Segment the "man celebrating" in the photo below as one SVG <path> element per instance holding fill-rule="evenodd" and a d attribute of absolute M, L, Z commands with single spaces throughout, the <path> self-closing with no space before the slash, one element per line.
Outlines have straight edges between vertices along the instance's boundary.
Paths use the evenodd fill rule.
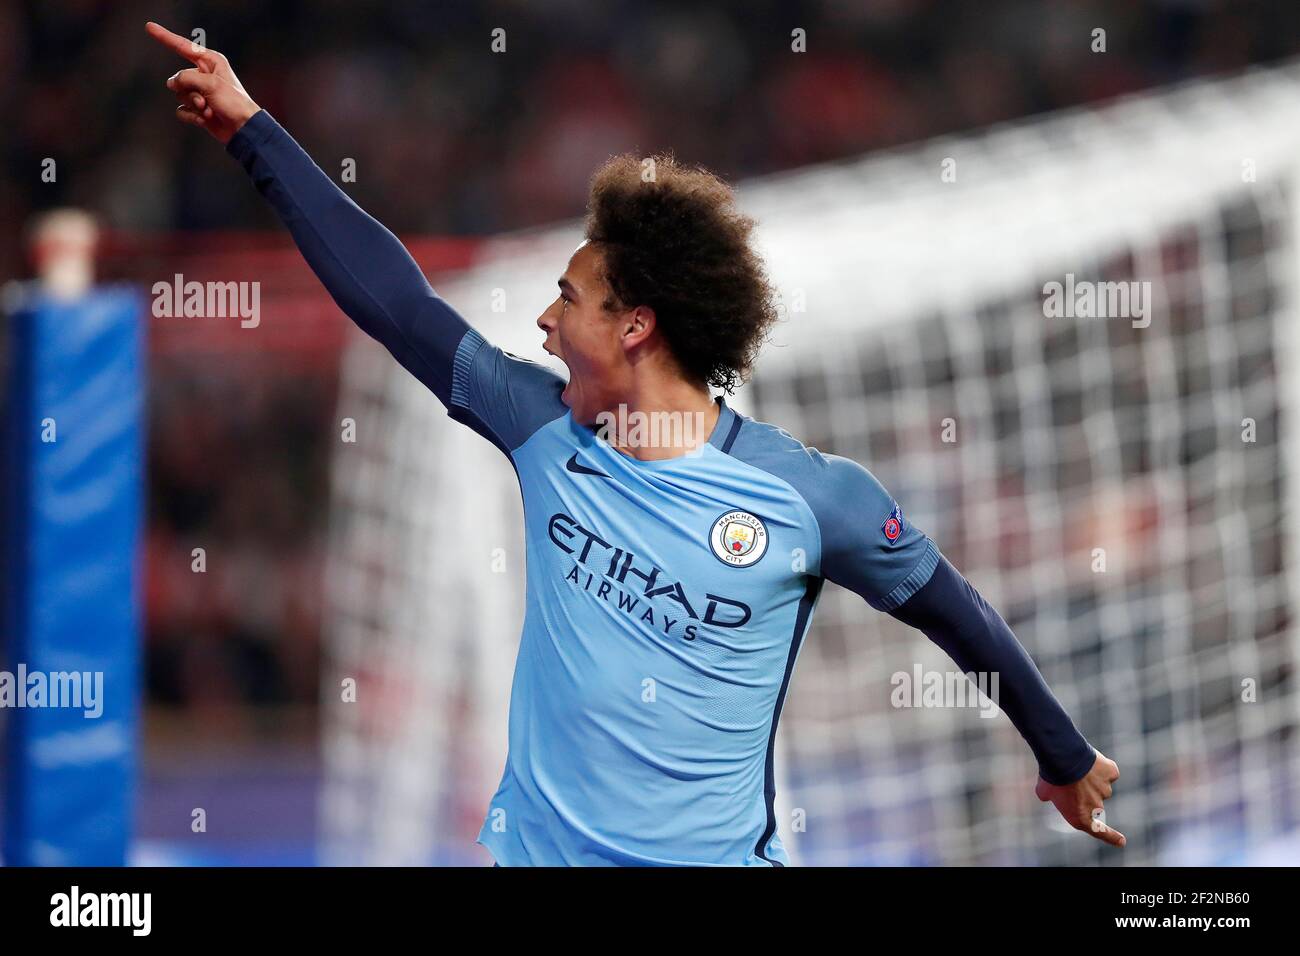
<path fill-rule="evenodd" d="M 730 189 L 711 173 L 656 156 L 653 177 L 631 156 L 610 160 L 592 178 L 585 240 L 560 276 L 558 296 L 538 320 L 548 350 L 568 366 L 569 380 L 489 344 L 434 292 L 396 237 L 355 205 L 245 92 L 224 57 L 150 23 L 148 33 L 195 65 L 169 78 L 180 120 L 205 129 L 226 146 L 281 217 L 305 258 L 341 308 L 443 402 L 451 415 L 497 446 L 515 466 L 523 496 L 527 550 L 527 607 L 511 697 L 507 764 L 479 838 L 501 865 L 783 865 L 788 858 L 775 829 L 773 747 L 779 716 L 801 643 L 826 579 L 851 589 L 874 607 L 924 631 L 966 671 L 998 674 L 1002 706 L 1040 763 L 1037 796 L 1052 801 L 1070 824 L 1116 846 L 1125 838 L 1097 819 L 1119 769 L 1081 737 L 1004 621 L 960 575 L 867 470 L 854 462 L 809 448 L 778 428 L 737 415 L 713 389 L 729 392 L 747 375 L 775 315 L 772 291 Z M 626 420 L 696 419 L 700 429 L 621 431 L 612 441 L 595 426 L 610 416 Z"/>

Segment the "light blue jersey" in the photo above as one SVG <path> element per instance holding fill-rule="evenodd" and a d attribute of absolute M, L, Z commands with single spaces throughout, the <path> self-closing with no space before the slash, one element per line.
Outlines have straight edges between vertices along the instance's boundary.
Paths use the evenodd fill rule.
<path fill-rule="evenodd" d="M 642 462 L 616 450 L 574 419 L 559 397 L 565 382 L 540 365 L 509 356 L 470 330 L 457 351 L 451 397 L 452 414 L 472 424 L 508 453 L 518 474 L 526 517 L 527 610 L 511 693 L 508 762 L 478 839 L 502 865 L 779 865 L 788 861 L 775 827 L 773 745 L 781 707 L 824 577 L 839 578 L 884 611 L 898 606 L 930 579 L 939 555 L 926 536 L 904 523 L 895 503 L 867 471 L 850 460 L 819 454 L 775 427 L 742 417 L 721 403 L 719 420 L 702 452 L 664 460 Z"/>

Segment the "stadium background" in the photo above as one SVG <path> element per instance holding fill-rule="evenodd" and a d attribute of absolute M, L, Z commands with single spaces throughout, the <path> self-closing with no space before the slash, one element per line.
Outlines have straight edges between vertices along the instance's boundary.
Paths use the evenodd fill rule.
<path fill-rule="evenodd" d="M 209 138 L 176 125 L 162 80 L 180 66 L 146 39 L 141 24 L 152 17 L 183 33 L 201 26 L 209 45 L 227 54 L 247 87 L 328 171 L 352 157 L 359 173 L 348 194 L 408 241 L 436 286 L 475 262 L 481 239 L 580 215 L 588 172 L 611 152 L 669 149 L 737 180 L 790 170 L 1260 64 L 1282 62 L 1300 51 L 1300 12 L 1293 4 L 1208 2 L 898 3 L 469 3 L 432 6 L 394 3 L 21 3 L 0 8 L 0 98 L 4 102 L 1 277 L 27 276 L 20 225 L 40 210 L 71 205 L 95 211 L 108 231 L 100 267 L 102 278 L 148 284 L 171 275 L 262 281 L 264 325 L 254 336 L 227 322 L 153 320 L 149 338 L 148 524 L 145 540 L 144 749 L 138 793 L 136 859 L 184 862 L 304 862 L 317 860 L 324 569 L 341 353 L 351 338 L 346 322 L 319 289 L 244 176 Z M 189 571 L 195 541 L 224 557 L 204 578 Z M 190 831 L 190 810 L 217 806 L 202 840 Z M 1088 52 L 1088 31 L 1101 24 L 1108 32 L 1106 55 Z M 37 172 L 43 157 L 59 157 L 58 181 L 43 184 Z M 488 44 L 493 27 L 507 28 L 508 52 L 493 55 Z M 448 846 L 448 861 L 483 862 L 475 848 Z M 791 55 L 790 30 L 806 29 L 809 53 Z"/>

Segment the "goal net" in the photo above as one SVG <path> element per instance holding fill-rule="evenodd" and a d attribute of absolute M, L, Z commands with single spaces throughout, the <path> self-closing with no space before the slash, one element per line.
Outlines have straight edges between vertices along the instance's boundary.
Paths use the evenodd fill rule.
<path fill-rule="evenodd" d="M 1272 862 L 1300 826 L 1300 640 L 1293 617 L 1297 586 L 1297 297 L 1300 148 L 1300 70 L 1293 66 L 1186 86 L 741 185 L 782 302 L 783 319 L 735 406 L 822 449 L 863 462 L 1009 622 L 1082 732 L 1123 771 L 1106 819 L 1129 836 L 1124 863 L 1208 864 Z M 524 581 L 520 502 L 512 467 L 490 444 L 448 419 L 435 398 L 361 336 L 346 353 L 339 416 L 356 421 L 356 440 L 335 452 L 324 698 L 323 861 L 333 863 L 485 862 L 473 841 L 503 767 L 509 689 L 522 614 Z M 796 669 L 778 733 L 778 815 L 785 844 L 801 864 L 1073 864 L 1116 861 L 1101 844 L 1071 831 L 1033 795 L 1036 764 L 1005 715 L 985 720 L 977 707 L 893 707 L 897 678 L 956 669 L 931 642 L 838 588 L 827 587 Z M 491 340 L 520 355 L 542 358 L 534 324 L 581 232 L 569 225 L 489 242 L 473 267 L 439 290 Z"/>

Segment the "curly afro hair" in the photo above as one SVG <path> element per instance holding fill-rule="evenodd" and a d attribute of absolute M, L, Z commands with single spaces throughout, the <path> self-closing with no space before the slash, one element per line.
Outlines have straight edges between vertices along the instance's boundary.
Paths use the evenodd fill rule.
<path fill-rule="evenodd" d="M 602 249 L 605 277 L 616 300 L 603 303 L 607 309 L 647 306 L 652 309 L 670 350 L 686 378 L 730 392 L 745 380 L 777 314 L 772 289 L 761 260 L 749 243 L 754 221 L 737 210 L 732 189 L 709 170 L 681 165 L 670 155 L 656 155 L 647 160 L 624 154 L 608 160 L 591 178 L 585 237 Z"/>

